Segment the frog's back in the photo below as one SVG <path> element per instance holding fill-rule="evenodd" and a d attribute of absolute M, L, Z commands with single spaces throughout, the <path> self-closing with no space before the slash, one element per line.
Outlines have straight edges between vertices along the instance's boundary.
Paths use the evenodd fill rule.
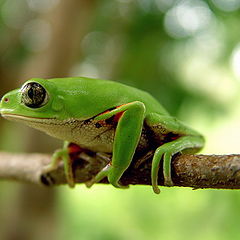
<path fill-rule="evenodd" d="M 62 78 L 48 79 L 48 81 L 55 82 L 59 89 L 65 92 L 65 94 L 72 95 L 76 96 L 82 94 L 89 95 L 88 97 L 94 100 L 95 98 L 95 104 L 100 104 L 104 105 L 105 110 L 109 108 L 113 107 L 134 101 L 140 101 L 144 103 L 146 107 L 146 114 L 154 112 L 164 115 L 168 115 L 168 113 L 162 106 L 159 102 L 148 93 L 139 89 L 116 82 L 107 80 L 95 79 L 88 78 L 82 77 L 74 77 L 72 78 Z"/>

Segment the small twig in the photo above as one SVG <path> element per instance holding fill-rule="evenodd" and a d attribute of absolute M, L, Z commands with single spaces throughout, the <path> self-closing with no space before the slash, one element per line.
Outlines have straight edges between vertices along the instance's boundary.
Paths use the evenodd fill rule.
<path fill-rule="evenodd" d="M 172 178 L 175 186 L 198 188 L 210 188 L 233 189 L 240 189 L 240 155 L 192 155 L 187 154 L 183 155 L 178 155 L 173 158 L 172 165 Z M 46 174 L 43 174 L 43 169 L 50 161 L 50 155 L 42 154 L 19 154 L 3 153 L 0 153 L 0 179 L 5 180 L 13 180 L 26 182 L 30 182 L 36 184 L 52 186 L 55 185 L 65 184 L 66 180 L 62 164 L 61 163 L 57 169 Z M 91 156 L 84 156 L 74 162 L 74 169 L 75 181 L 78 183 L 83 183 L 88 181 L 107 164 L 106 159 L 97 155 Z M 151 185 L 151 158 L 150 155 L 148 159 L 137 167 L 136 163 L 133 163 L 124 174 L 121 179 L 122 184 L 126 185 L 131 184 L 135 185 L 136 184 Z M 162 166 L 160 166 L 159 175 L 159 185 L 163 185 Z M 107 183 L 106 179 L 102 182 Z"/>

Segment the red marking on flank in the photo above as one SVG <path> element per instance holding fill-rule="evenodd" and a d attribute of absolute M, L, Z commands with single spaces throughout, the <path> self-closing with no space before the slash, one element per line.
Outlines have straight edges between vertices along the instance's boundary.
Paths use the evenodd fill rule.
<path fill-rule="evenodd" d="M 122 116 L 124 112 L 120 112 L 115 115 L 114 116 L 114 121 L 117 122 L 118 122 L 121 117 Z"/>
<path fill-rule="evenodd" d="M 68 150 L 69 154 L 76 153 L 82 152 L 80 151 L 82 150 L 81 147 L 76 144 L 72 143 L 70 143 L 68 147 Z"/>

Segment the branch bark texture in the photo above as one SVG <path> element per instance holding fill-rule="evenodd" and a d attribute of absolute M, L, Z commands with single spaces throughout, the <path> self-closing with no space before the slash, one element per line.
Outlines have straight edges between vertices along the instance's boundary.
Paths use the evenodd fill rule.
<path fill-rule="evenodd" d="M 174 186 L 191 187 L 195 189 L 200 188 L 236 189 L 240 189 L 240 155 L 195 155 L 185 154 L 174 156 L 172 163 L 172 175 Z M 43 173 L 44 167 L 51 162 L 51 156 L 46 154 L 15 154 L 0 152 L 0 179 L 5 180 L 13 180 L 32 183 L 42 185 L 53 186 L 62 184 L 66 184 L 66 180 L 62 163 L 56 170 L 47 173 Z M 96 155 L 89 156 L 84 153 L 73 164 L 75 179 L 76 183 L 84 183 L 88 181 L 98 173 L 108 162 L 106 158 Z M 121 179 L 122 185 L 134 185 L 138 184 L 145 185 L 151 185 L 151 156 L 140 165 L 135 161 L 124 174 Z M 163 183 L 162 166 L 160 166 L 159 175 L 159 185 L 164 185 Z M 101 182 L 107 183 L 106 178 Z"/>

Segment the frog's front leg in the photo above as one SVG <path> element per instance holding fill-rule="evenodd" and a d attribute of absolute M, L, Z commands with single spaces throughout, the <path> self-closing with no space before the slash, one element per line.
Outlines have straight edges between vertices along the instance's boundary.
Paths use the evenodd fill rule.
<path fill-rule="evenodd" d="M 43 172 L 47 173 L 56 169 L 57 169 L 58 165 L 61 160 L 63 160 L 64 164 L 64 169 L 67 182 L 70 187 L 74 187 L 75 184 L 74 179 L 72 165 L 72 160 L 70 156 L 70 152 L 75 151 L 71 149 L 71 144 L 67 141 L 65 141 L 62 148 L 55 151 L 53 155 L 52 156 L 51 163 L 44 168 Z"/>
<path fill-rule="evenodd" d="M 108 177 L 109 183 L 116 187 L 123 187 L 118 183 L 121 177 L 125 170 L 129 167 L 139 141 L 141 134 L 144 119 L 145 115 L 145 106 L 142 102 L 137 101 L 119 106 L 113 110 L 103 113 L 97 116 L 94 120 L 103 120 L 108 119 L 114 115 L 117 122 L 117 125 L 113 145 L 113 149 L 112 162 L 109 164 L 92 179 L 87 185 L 88 187 L 92 185 L 97 182 L 101 181 L 104 177 Z"/>
<path fill-rule="evenodd" d="M 177 153 L 187 149 L 188 150 L 193 153 L 196 152 L 202 148 L 204 144 L 204 140 L 202 136 L 195 131 L 187 127 L 182 123 L 175 118 L 170 116 L 164 116 L 156 114 L 151 114 L 146 117 L 146 123 L 154 129 L 154 132 L 160 135 L 163 134 L 172 133 L 178 135 L 178 138 L 169 142 L 167 142 L 157 148 L 155 152 L 153 157 L 151 174 L 152 184 L 153 189 L 155 193 L 160 193 L 160 189 L 158 187 L 158 178 L 159 164 L 163 156 L 163 167 L 164 185 L 168 186 L 172 186 L 173 184 L 171 176 L 171 164 L 172 156 Z"/>

